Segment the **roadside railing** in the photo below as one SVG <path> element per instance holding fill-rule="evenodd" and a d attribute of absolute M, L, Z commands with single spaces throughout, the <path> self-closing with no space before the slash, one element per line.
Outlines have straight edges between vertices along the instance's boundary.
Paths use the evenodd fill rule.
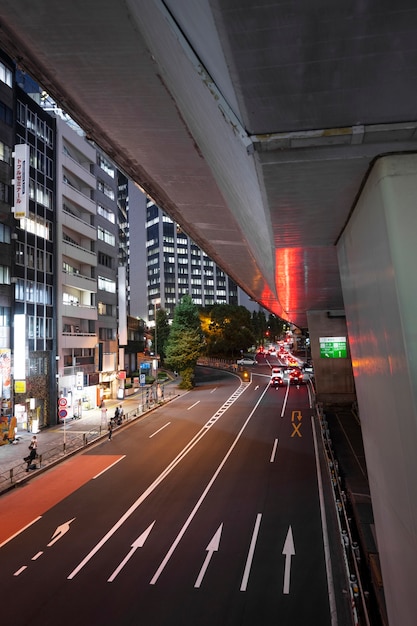
<path fill-rule="evenodd" d="M 350 597 L 352 618 L 354 626 L 370 626 L 370 620 L 366 601 L 367 595 L 363 587 L 359 565 L 361 558 L 361 550 L 359 544 L 355 539 L 355 533 L 351 525 L 351 516 L 347 510 L 348 499 L 340 473 L 337 459 L 334 454 L 328 423 L 324 412 L 322 403 L 316 402 L 316 412 L 321 431 L 321 435 L 327 462 L 327 467 L 332 487 L 333 498 L 336 511 L 341 544 L 348 583 L 348 592 Z"/>
<path fill-rule="evenodd" d="M 104 424 L 98 424 L 92 427 L 87 431 L 79 433 L 75 433 L 67 432 L 64 440 L 59 444 L 44 449 L 37 457 L 34 461 L 37 470 L 43 469 L 58 463 L 66 458 L 101 439 L 108 435 L 108 423 Z M 121 424 L 113 423 L 113 432 L 149 412 L 173 399 L 178 394 L 161 385 L 161 392 L 159 397 L 155 394 L 143 395 L 143 403 L 140 403 L 137 408 L 125 412 Z M 22 482 L 28 478 L 28 474 L 32 475 L 36 470 L 27 470 L 27 464 L 23 459 L 11 467 L 7 470 L 0 473 L 0 494 Z"/>

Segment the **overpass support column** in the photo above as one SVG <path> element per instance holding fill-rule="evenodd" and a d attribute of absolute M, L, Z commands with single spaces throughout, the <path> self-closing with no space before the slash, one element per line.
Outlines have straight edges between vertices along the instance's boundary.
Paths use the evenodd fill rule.
<path fill-rule="evenodd" d="M 380 158 L 374 165 L 348 223 L 337 245 L 351 355 L 372 499 L 376 532 L 390 626 L 399 626 L 415 623 L 417 612 L 416 582 L 417 578 L 417 155 L 393 155 Z"/>
<path fill-rule="evenodd" d="M 317 400 L 325 404 L 346 403 L 352 404 L 356 398 L 347 334 L 346 320 L 344 310 L 329 310 L 325 311 L 307 311 L 307 317 L 316 388 Z M 342 341 L 337 343 L 337 339 L 343 340 L 347 350 L 343 350 L 341 345 Z"/>

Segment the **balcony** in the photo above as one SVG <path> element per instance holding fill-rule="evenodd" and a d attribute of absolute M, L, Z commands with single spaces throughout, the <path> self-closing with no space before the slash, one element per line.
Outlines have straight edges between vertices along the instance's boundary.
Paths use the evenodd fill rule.
<path fill-rule="evenodd" d="M 77 245 L 67 241 L 63 240 L 62 245 L 62 254 L 66 256 L 71 259 L 76 259 L 80 263 L 89 265 L 95 267 L 97 266 L 97 257 L 96 253 Z"/>
<path fill-rule="evenodd" d="M 82 235 L 92 240 L 92 241 L 96 241 L 97 237 L 97 229 L 88 223 L 69 212 L 63 209 L 62 216 L 62 224 L 73 231 Z"/>
<path fill-rule="evenodd" d="M 81 365 L 77 364 L 79 365 L 64 367 L 63 370 L 63 376 L 74 376 L 79 372 L 83 372 L 84 374 L 93 373 L 97 370 L 95 364 L 87 364 Z"/>
<path fill-rule="evenodd" d="M 61 336 L 60 345 L 61 349 L 75 349 L 79 348 L 88 349 L 94 348 L 97 344 L 97 335 L 94 333 L 81 333 L 83 332 L 75 333 L 63 332 Z"/>
<path fill-rule="evenodd" d="M 86 291 L 92 293 L 97 293 L 97 280 L 74 272 L 70 273 L 68 272 L 62 271 L 61 276 L 61 284 L 67 286 L 72 287 L 78 290 L 82 291 Z"/>
<path fill-rule="evenodd" d="M 96 185 L 96 181 L 95 177 L 91 174 L 90 170 L 80 164 L 80 163 L 64 152 L 62 154 L 62 163 L 63 167 L 80 179 L 81 182 L 85 184 L 88 188 L 95 189 Z"/>
<path fill-rule="evenodd" d="M 74 318 L 77 320 L 92 320 L 96 321 L 98 318 L 97 307 L 93 306 L 82 305 L 74 303 L 62 303 L 62 315 L 67 317 Z"/>
<path fill-rule="evenodd" d="M 70 200 L 76 205 L 80 206 L 84 210 L 92 214 L 96 214 L 96 204 L 86 195 L 74 187 L 67 183 L 63 182 L 63 196 L 68 198 Z"/>

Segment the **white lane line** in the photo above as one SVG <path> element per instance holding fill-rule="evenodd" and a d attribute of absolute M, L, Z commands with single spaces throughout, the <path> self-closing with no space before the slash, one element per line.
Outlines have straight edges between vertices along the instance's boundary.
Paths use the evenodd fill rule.
<path fill-rule="evenodd" d="M 243 425 L 217 469 L 200 497 L 188 518 L 174 541 L 158 569 L 149 584 L 155 584 L 166 565 L 170 559 L 177 546 L 188 528 L 201 505 L 223 467 L 239 441 L 262 399 L 268 389 L 267 386 L 262 394 Z"/>
<path fill-rule="evenodd" d="M 26 568 L 27 570 L 27 566 L 25 566 L 27 565 L 23 566 L 13 574 L 15 576 L 19 576 Z"/>
<path fill-rule="evenodd" d="M 21 533 L 23 532 L 33 524 L 40 520 L 42 516 L 39 516 L 33 520 L 32 521 L 17 532 L 11 536 L 2 543 L 0 544 L 0 548 L 1 548 Z"/>
<path fill-rule="evenodd" d="M 149 438 L 151 438 L 153 437 L 160 432 L 169 425 L 172 423 L 170 422 L 167 423 L 159 429 L 150 435 Z"/>
<path fill-rule="evenodd" d="M 337 626 L 338 623 L 333 579 L 331 561 L 331 557 L 328 534 L 325 508 L 322 481 L 321 476 L 318 446 L 314 420 L 314 416 L 311 416 L 313 438 L 316 461 L 316 469 L 318 485 L 321 518 L 322 520 L 322 529 L 327 579 L 329 600 L 330 607 L 331 621 L 332 626 Z"/>
<path fill-rule="evenodd" d="M 186 409 L 189 410 L 190 410 L 196 406 L 200 403 L 200 400 L 196 402 Z"/>
<path fill-rule="evenodd" d="M 205 424 L 193 438 L 173 460 L 131 506 L 126 512 L 113 526 L 70 574 L 67 578 L 71 581 L 78 573 L 91 559 L 112 536 L 134 512 L 142 503 L 170 473 L 176 466 L 191 450 L 210 429 Z M 242 384 L 232 396 L 235 402 L 248 387 Z M 220 417 L 226 409 L 220 410 L 216 414 Z"/>
<path fill-rule="evenodd" d="M 214 388 L 209 392 L 211 393 L 215 392 L 217 389 L 218 388 Z"/>
<path fill-rule="evenodd" d="M 43 553 L 43 551 L 40 551 L 34 555 L 31 559 L 33 561 L 37 560 Z"/>
<path fill-rule="evenodd" d="M 289 381 L 287 384 L 287 389 L 285 395 L 281 413 L 280 417 L 283 418 L 284 416 L 285 411 L 287 403 L 290 387 Z"/>
<path fill-rule="evenodd" d="M 106 468 L 101 471 L 101 472 L 94 476 L 92 480 L 93 480 L 97 478 L 110 469 L 119 462 L 125 458 L 126 458 L 126 455 L 123 455 Z"/>
<path fill-rule="evenodd" d="M 271 454 L 270 461 L 272 463 L 274 462 L 277 448 L 279 440 L 280 439 L 275 439 L 272 452 Z"/>
<path fill-rule="evenodd" d="M 246 563 L 243 577 L 240 589 L 240 591 L 246 591 L 247 587 L 247 584 L 249 576 L 253 558 L 255 548 L 258 534 L 262 516 L 262 514 L 258 513 L 254 529 L 250 546 Z"/>

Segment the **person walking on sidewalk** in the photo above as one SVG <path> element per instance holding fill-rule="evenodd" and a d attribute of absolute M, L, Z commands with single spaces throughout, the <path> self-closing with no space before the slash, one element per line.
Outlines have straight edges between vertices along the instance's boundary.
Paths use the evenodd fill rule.
<path fill-rule="evenodd" d="M 29 469 L 36 469 L 36 463 L 34 468 L 32 465 L 35 460 L 37 456 L 37 440 L 36 436 L 33 436 L 30 444 L 29 447 L 30 452 L 28 456 L 24 458 L 24 460 L 27 464 L 26 472 L 29 472 Z"/>
<path fill-rule="evenodd" d="M 108 440 L 111 440 L 112 436 L 113 429 L 113 425 L 111 421 L 110 421 L 108 425 Z"/>

